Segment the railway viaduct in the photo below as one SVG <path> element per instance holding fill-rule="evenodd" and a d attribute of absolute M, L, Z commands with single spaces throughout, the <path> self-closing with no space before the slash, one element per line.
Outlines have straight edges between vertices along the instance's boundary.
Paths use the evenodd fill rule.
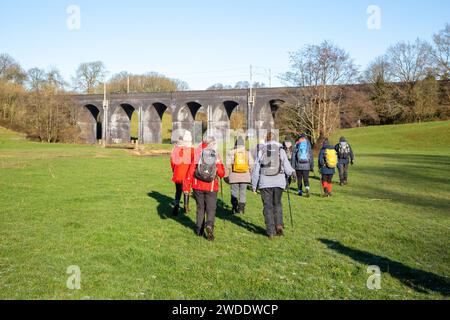
<path fill-rule="evenodd" d="M 251 94 L 249 89 L 198 91 L 188 91 L 164 93 L 145 93 L 98 95 L 74 95 L 73 99 L 78 107 L 78 124 L 81 130 L 81 138 L 86 143 L 94 145 L 100 138 L 108 144 L 129 143 L 131 138 L 131 120 L 133 113 L 137 112 L 138 124 L 138 140 L 140 144 L 153 144 L 162 142 L 162 118 L 165 112 L 172 113 L 172 141 L 174 141 L 188 129 L 195 136 L 195 119 L 198 112 L 204 112 L 207 116 L 208 131 L 225 132 L 230 128 L 230 120 L 233 113 L 238 110 L 244 114 L 246 119 L 246 129 L 252 129 L 256 130 L 273 128 L 276 113 L 281 104 L 287 102 L 286 88 L 265 88 L 254 90 Z"/>

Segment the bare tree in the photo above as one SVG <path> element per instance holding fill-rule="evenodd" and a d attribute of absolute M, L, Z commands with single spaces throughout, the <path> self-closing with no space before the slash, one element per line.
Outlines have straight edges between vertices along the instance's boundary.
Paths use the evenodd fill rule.
<path fill-rule="evenodd" d="M 391 76 L 394 81 L 405 83 L 413 85 L 418 81 L 425 79 L 428 76 L 433 73 L 432 47 L 427 42 L 417 39 L 414 43 L 410 42 L 400 42 L 388 49 L 387 55 L 390 67 Z"/>
<path fill-rule="evenodd" d="M 374 59 L 374 61 L 370 63 L 367 68 L 364 72 L 364 81 L 371 84 L 374 84 L 381 81 L 387 83 L 392 81 L 391 66 L 388 58 L 385 54 Z"/>
<path fill-rule="evenodd" d="M 313 144 L 326 137 L 330 136 L 334 129 L 340 125 L 340 111 L 343 94 L 341 84 L 347 84 L 355 82 L 359 75 L 358 70 L 348 53 L 330 42 L 325 41 L 318 45 L 308 45 L 301 50 L 290 54 L 291 70 L 281 78 L 290 85 L 303 87 L 300 89 L 287 91 L 288 101 L 295 101 L 284 104 L 279 111 L 277 124 L 285 134 L 298 134 L 303 132 L 309 135 Z"/>
<path fill-rule="evenodd" d="M 151 72 L 140 75 L 131 74 L 125 71 L 123 71 L 113 76 L 108 82 L 109 90 L 114 93 L 127 93 L 128 87 L 128 79 L 130 86 L 130 92 L 137 93 L 162 92 L 170 92 L 188 90 L 189 88 L 188 84 L 181 80 L 169 78 L 156 72 Z M 103 90 L 103 87 L 98 89 Z"/>
<path fill-rule="evenodd" d="M 47 80 L 46 72 L 42 69 L 38 68 L 33 68 L 27 71 L 28 78 L 27 82 L 28 86 L 31 91 L 38 91 L 42 90 L 42 89 L 45 84 Z"/>
<path fill-rule="evenodd" d="M 76 73 L 75 84 L 75 88 L 79 90 L 83 90 L 85 92 L 89 94 L 94 92 L 96 87 L 103 81 L 106 74 L 106 69 L 102 61 L 95 61 L 97 62 L 82 63 L 78 68 Z"/>
<path fill-rule="evenodd" d="M 0 79 L 1 79 L 18 84 L 22 84 L 26 79 L 26 73 L 19 64 L 12 57 L 7 54 L 0 54 Z"/>
<path fill-rule="evenodd" d="M 450 24 L 446 24 L 446 27 L 433 36 L 434 47 L 433 54 L 436 61 L 437 66 L 437 70 L 439 78 L 443 80 L 447 80 L 450 79 Z"/>

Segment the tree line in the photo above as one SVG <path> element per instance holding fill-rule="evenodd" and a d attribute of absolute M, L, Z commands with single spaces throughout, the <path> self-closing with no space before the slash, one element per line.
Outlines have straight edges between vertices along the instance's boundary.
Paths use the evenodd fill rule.
<path fill-rule="evenodd" d="M 319 142 L 330 135 L 336 128 L 370 125 L 395 124 L 425 121 L 439 119 L 448 119 L 450 115 L 450 24 L 435 34 L 431 43 L 418 39 L 412 42 L 403 41 L 391 46 L 385 54 L 373 60 L 365 70 L 361 71 L 348 52 L 327 40 L 317 45 L 307 45 L 302 49 L 290 54 L 290 71 L 282 75 L 283 83 L 301 89 L 286 89 L 286 95 L 294 102 L 284 104 L 277 112 L 277 125 L 285 136 L 306 132 L 310 136 L 313 143 Z"/>

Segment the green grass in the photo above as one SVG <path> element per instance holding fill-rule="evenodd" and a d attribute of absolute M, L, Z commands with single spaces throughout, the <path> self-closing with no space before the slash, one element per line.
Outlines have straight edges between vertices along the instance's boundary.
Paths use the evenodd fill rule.
<path fill-rule="evenodd" d="M 219 207 L 216 228 L 216 241 L 212 244 L 193 235 L 194 215 L 170 218 L 173 187 L 170 181 L 171 173 L 167 157 L 133 157 L 129 151 L 86 146 L 32 143 L 13 133 L 0 128 L 0 299 L 318 299 L 448 299 L 450 268 L 450 182 L 449 121 L 412 125 L 345 130 L 334 137 L 335 141 L 342 134 L 348 138 L 357 155 L 356 165 L 351 168 L 350 185 L 345 188 L 336 187 L 332 199 L 320 198 L 319 181 L 313 180 L 313 198 L 307 199 L 291 196 L 295 229 L 290 228 L 287 200 L 284 196 L 287 236 L 270 241 L 265 237 L 261 200 L 249 192 L 246 216 L 231 217 L 223 206 Z M 379 265 L 382 271 L 382 290 L 372 291 L 366 287 L 368 265 Z M 67 268 L 77 264 L 81 269 L 81 291 L 67 290 Z M 230 196 L 227 186 L 224 192 L 225 200 Z"/>

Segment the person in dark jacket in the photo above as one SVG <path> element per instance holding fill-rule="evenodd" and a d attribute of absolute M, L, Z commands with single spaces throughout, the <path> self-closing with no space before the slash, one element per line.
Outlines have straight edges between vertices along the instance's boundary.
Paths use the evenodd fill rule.
<path fill-rule="evenodd" d="M 350 145 L 345 138 L 346 137 L 341 137 L 339 143 L 335 147 L 338 157 L 338 168 L 340 180 L 340 186 L 347 185 L 348 183 L 348 172 L 349 164 L 354 165 L 354 154 L 352 149 Z"/>
<path fill-rule="evenodd" d="M 291 162 L 292 167 L 296 170 L 297 179 L 298 187 L 298 195 L 303 197 L 303 182 L 305 186 L 306 196 L 307 197 L 311 196 L 310 195 L 309 171 L 314 171 L 314 157 L 312 147 L 310 142 L 307 138 L 305 134 L 302 134 L 296 144 L 293 151 Z"/>
<path fill-rule="evenodd" d="M 332 180 L 335 173 L 335 168 L 331 168 L 327 165 L 326 154 L 327 150 L 332 150 L 334 153 L 335 151 L 334 147 L 329 144 L 329 140 L 325 139 L 323 143 L 322 149 L 320 151 L 318 158 L 318 163 L 322 177 L 321 180 L 322 186 L 324 190 L 324 196 L 329 198 L 332 194 Z"/>

